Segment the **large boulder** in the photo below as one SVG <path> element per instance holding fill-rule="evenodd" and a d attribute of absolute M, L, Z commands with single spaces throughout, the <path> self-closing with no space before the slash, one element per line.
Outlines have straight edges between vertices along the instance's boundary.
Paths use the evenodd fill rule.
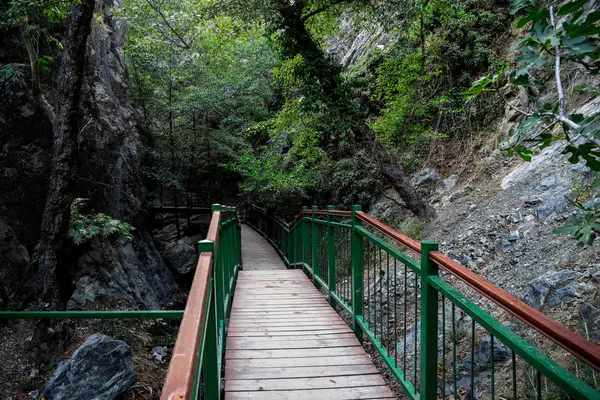
<path fill-rule="evenodd" d="M 165 265 L 152 240 L 145 233 L 141 232 L 142 237 L 135 237 L 133 242 L 121 237 L 112 241 L 102 240 L 97 240 L 92 243 L 89 248 L 78 260 L 75 276 L 76 288 L 67 306 L 70 309 L 87 309 L 90 302 L 102 301 L 105 306 L 112 307 L 129 307 L 147 309 L 159 309 L 170 297 L 174 283 L 172 274 Z"/>
<path fill-rule="evenodd" d="M 563 303 L 582 298 L 585 295 L 595 291 L 595 287 L 586 274 L 577 271 L 569 270 L 561 270 L 557 271 L 550 271 L 537 278 L 533 279 L 523 290 L 521 298 L 524 302 L 537 309 L 547 306 L 553 308 Z"/>
<path fill-rule="evenodd" d="M 48 382 L 46 391 L 51 399 L 56 400 L 88 399 L 101 400 L 110 400 L 117 399 L 132 387 L 137 381 L 132 355 L 132 350 L 125 342 L 111 338 L 101 334 L 94 334 L 88 338 L 73 354 L 69 360 L 61 362 Z"/>
<path fill-rule="evenodd" d="M 194 247 L 182 240 L 179 240 L 175 242 L 168 243 L 165 247 L 163 254 L 165 262 L 172 272 L 179 276 L 184 276 L 192 272 L 196 264 L 197 256 Z"/>

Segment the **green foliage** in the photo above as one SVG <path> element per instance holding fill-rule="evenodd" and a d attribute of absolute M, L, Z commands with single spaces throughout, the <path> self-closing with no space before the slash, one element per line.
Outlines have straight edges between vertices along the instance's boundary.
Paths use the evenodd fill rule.
<path fill-rule="evenodd" d="M 556 233 L 568 234 L 574 239 L 578 241 L 580 246 L 591 245 L 600 233 L 600 174 L 596 173 L 592 178 L 586 181 L 580 177 L 573 182 L 571 193 L 573 199 L 572 204 L 579 209 L 579 213 L 570 218 L 566 224 L 556 230 Z"/>
<path fill-rule="evenodd" d="M 80 245 L 88 242 L 97 237 L 107 238 L 112 235 L 117 234 L 121 235 L 130 240 L 132 239 L 132 233 L 135 229 L 131 225 L 101 213 L 90 215 L 80 212 L 86 205 L 84 199 L 76 199 L 71 208 L 71 215 L 69 225 L 69 231 L 68 235 L 75 245 Z"/>
<path fill-rule="evenodd" d="M 258 155 L 247 153 L 242 155 L 227 166 L 240 174 L 244 179 L 240 188 L 253 200 L 261 203 L 268 207 L 287 208 L 297 208 L 307 197 L 307 189 L 312 188 L 316 178 L 316 168 L 307 164 L 291 162 L 290 156 L 279 153 L 273 148 L 266 148 Z"/>
<path fill-rule="evenodd" d="M 557 96 L 552 102 L 546 103 L 533 112 L 512 107 L 526 117 L 517 128 L 519 141 L 507 152 L 510 156 L 517 154 L 526 161 L 531 161 L 534 153 L 547 147 L 558 141 L 566 142 L 563 153 L 569 155 L 568 161 L 575 164 L 583 161 L 593 171 L 600 172 L 600 113 L 590 115 L 568 114 L 568 93 L 564 93 L 561 72 L 561 67 L 567 63 L 571 65 L 578 65 L 591 74 L 600 73 L 600 11 L 588 8 L 588 2 L 582 0 L 540 3 L 527 0 L 511 0 L 511 14 L 522 14 L 516 24 L 517 28 L 528 28 L 516 47 L 516 67 L 510 72 L 507 85 L 516 86 L 536 86 L 540 70 L 554 67 L 554 78 L 557 90 Z M 597 201 L 590 205 L 575 199 L 574 204 L 582 213 L 556 232 L 569 234 L 583 245 L 593 243 L 599 227 Z M 469 100 L 486 91 L 495 90 L 500 93 L 505 89 L 502 85 L 502 69 L 493 76 L 486 76 L 475 82 L 471 88 L 463 93 Z M 587 88 L 588 93 L 597 93 L 596 88 Z"/>
<path fill-rule="evenodd" d="M 0 83 L 4 84 L 7 90 L 22 88 L 25 84 L 25 72 L 26 66 L 22 64 L 12 63 L 3 66 L 0 70 Z"/>
<path fill-rule="evenodd" d="M 405 223 L 399 230 L 400 232 L 409 237 L 416 240 L 421 240 L 423 225 L 422 221 L 418 218 L 414 218 Z"/>
<path fill-rule="evenodd" d="M 276 52 L 260 24 L 248 23 L 221 14 L 207 15 L 211 1 L 183 1 L 167 0 L 156 2 L 141 0 L 127 0 L 120 15 L 128 21 L 129 31 L 126 54 L 133 72 L 137 99 L 144 111 L 145 121 L 151 134 L 151 145 L 148 151 L 145 175 L 155 187 L 172 189 L 184 193 L 186 185 L 202 184 L 210 179 L 217 185 L 237 178 L 225 165 L 250 150 L 250 145 L 245 137 L 245 132 L 256 123 L 268 118 L 272 101 L 271 70 L 277 60 Z"/>

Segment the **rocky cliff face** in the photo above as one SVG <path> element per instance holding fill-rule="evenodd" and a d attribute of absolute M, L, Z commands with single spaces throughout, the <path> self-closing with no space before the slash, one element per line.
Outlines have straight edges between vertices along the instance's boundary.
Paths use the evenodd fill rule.
<path fill-rule="evenodd" d="M 126 26 L 112 14 L 120 5 L 120 1 L 102 0 L 97 2 L 88 45 L 81 109 L 80 153 L 77 197 L 87 198 L 90 212 L 101 212 L 132 223 L 139 228 L 132 243 L 118 239 L 73 249 L 78 259 L 74 273 L 75 292 L 69 306 L 86 309 L 87 303 L 100 297 L 111 298 L 117 304 L 145 308 L 157 308 L 168 299 L 174 282 L 172 276 L 159 255 L 150 236 L 145 233 L 142 224 L 145 190 L 140 174 L 142 155 L 142 131 L 129 82 L 123 49 L 125 42 Z M 52 127 L 28 94 L 24 84 L 10 88 L 5 85 L 0 89 L 0 184 L 5 190 L 0 191 L 0 215 L 31 255 L 39 236 L 39 227 L 46 196 L 46 181 L 49 174 L 52 140 Z M 22 286 L 22 282 L 32 277 L 11 273 L 22 267 L 5 259 L 0 266 L 3 287 L 0 291 L 0 298 L 7 288 Z M 0 52 L 0 63 L 17 62 L 26 63 L 17 38 L 8 35 L 0 39 L 9 51 Z M 12 242 L 11 246 L 23 250 Z M 12 304 L 17 308 L 24 304 Z"/>
<path fill-rule="evenodd" d="M 126 27 L 122 21 L 114 17 L 113 13 L 120 7 L 120 1 L 104 0 L 97 1 L 96 8 L 97 17 L 92 21 L 92 29 L 88 42 L 87 66 L 85 72 L 81 109 L 82 113 L 80 141 L 80 156 L 79 189 L 82 195 L 88 196 L 90 206 L 118 218 L 132 220 L 139 216 L 146 191 L 141 183 L 140 168 L 142 153 L 140 117 L 134 103 L 123 51 L 125 43 Z"/>

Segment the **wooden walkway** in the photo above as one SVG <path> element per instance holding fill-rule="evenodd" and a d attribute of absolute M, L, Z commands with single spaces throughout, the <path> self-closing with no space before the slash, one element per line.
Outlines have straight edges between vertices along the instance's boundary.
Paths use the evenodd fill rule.
<path fill-rule="evenodd" d="M 227 336 L 225 360 L 225 400 L 254 399 L 301 399 L 320 400 L 371 399 L 391 399 L 395 398 L 369 357 L 351 330 L 301 270 L 288 270 L 272 247 L 259 235 L 247 226 L 242 226 L 243 262 L 244 270 L 239 273 Z"/>

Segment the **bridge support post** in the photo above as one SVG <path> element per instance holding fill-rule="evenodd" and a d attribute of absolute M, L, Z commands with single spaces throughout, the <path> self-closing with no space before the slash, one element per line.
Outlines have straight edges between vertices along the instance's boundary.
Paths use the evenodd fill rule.
<path fill-rule="evenodd" d="M 333 217 L 328 213 L 327 218 L 328 225 L 327 226 L 327 235 L 328 249 L 327 253 L 328 257 L 328 280 L 329 302 L 332 307 L 335 307 L 335 301 L 332 295 L 336 293 L 336 254 L 335 231 L 331 224 Z M 327 208 L 329 212 L 335 209 L 334 205 L 330 205 Z"/>
<path fill-rule="evenodd" d="M 434 400 L 438 398 L 437 394 L 438 350 L 438 294 L 436 289 L 430 285 L 429 278 L 433 276 L 438 276 L 438 270 L 437 265 L 431 262 L 429 258 L 429 252 L 438 250 L 438 244 L 431 242 L 423 242 L 421 245 L 421 308 L 422 312 L 421 323 L 421 367 L 420 398 L 424 400 Z"/>
<path fill-rule="evenodd" d="M 357 337 L 362 341 L 363 335 L 362 329 L 358 321 L 358 317 L 362 317 L 363 313 L 364 285 L 364 245 L 363 238 L 356 228 L 362 225 L 355 212 L 361 211 L 361 205 L 354 205 L 352 208 L 352 225 L 351 248 L 352 270 L 352 301 L 353 323 L 353 330 Z"/>

